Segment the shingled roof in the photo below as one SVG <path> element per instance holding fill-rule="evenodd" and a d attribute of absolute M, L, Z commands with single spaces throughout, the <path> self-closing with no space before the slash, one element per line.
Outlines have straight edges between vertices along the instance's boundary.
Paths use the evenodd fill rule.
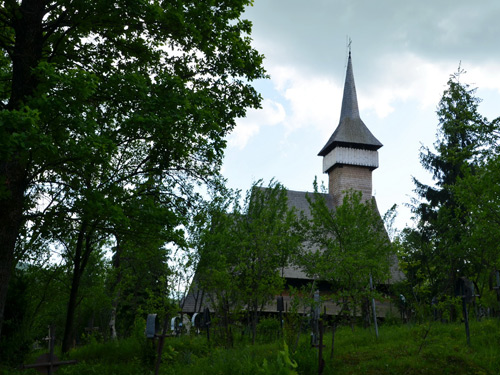
<path fill-rule="evenodd" d="M 287 190 L 287 203 L 289 208 L 294 208 L 298 211 L 303 213 L 308 219 L 312 219 L 312 216 L 308 199 L 308 195 L 312 199 L 314 199 L 314 193 L 299 191 Z M 299 267 L 292 265 L 283 268 L 283 275 L 285 278 L 300 279 L 310 280 L 311 278 Z M 335 207 L 332 195 L 328 194 L 320 194 L 325 200 L 328 208 L 334 210 Z M 314 249 L 308 249 L 309 252 Z"/>
<path fill-rule="evenodd" d="M 335 147 L 340 146 L 373 150 L 379 149 L 382 145 L 372 134 L 360 118 L 356 91 L 352 66 L 351 53 L 349 53 L 341 112 L 339 124 L 334 132 L 326 144 L 318 154 L 320 156 L 325 156 Z"/>

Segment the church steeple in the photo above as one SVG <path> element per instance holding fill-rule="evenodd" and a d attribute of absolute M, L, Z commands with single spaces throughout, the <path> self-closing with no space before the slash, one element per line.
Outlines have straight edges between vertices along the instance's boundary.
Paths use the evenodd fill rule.
<path fill-rule="evenodd" d="M 378 167 L 378 149 L 383 146 L 373 135 L 360 117 L 350 50 L 349 55 L 339 124 L 330 138 L 318 155 L 323 157 L 323 171 L 329 174 L 329 190 L 337 204 L 341 203 L 344 191 L 351 189 L 362 191 L 364 200 L 370 199 L 372 190 L 371 177 L 371 172 Z"/>
<path fill-rule="evenodd" d="M 326 156 L 331 150 L 337 146 L 344 146 L 372 150 L 377 150 L 383 145 L 376 139 L 363 122 L 360 117 L 352 64 L 351 53 L 349 52 L 345 83 L 339 124 L 334 132 L 326 144 L 318 154 L 320 156 Z"/>
<path fill-rule="evenodd" d="M 348 61 L 344 89 L 340 119 L 340 124 L 344 118 L 359 118 L 359 111 L 356 90 L 353 72 L 352 65 L 351 53 L 349 50 L 349 54 Z"/>

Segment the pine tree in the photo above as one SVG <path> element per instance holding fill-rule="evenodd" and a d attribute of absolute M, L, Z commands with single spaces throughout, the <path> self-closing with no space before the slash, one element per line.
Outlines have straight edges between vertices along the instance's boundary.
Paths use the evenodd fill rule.
<path fill-rule="evenodd" d="M 425 146 L 421 149 L 420 158 L 422 166 L 431 173 L 435 182 L 434 186 L 424 184 L 414 178 L 417 194 L 421 201 L 413 208 L 417 219 L 417 227 L 411 234 L 413 245 L 417 236 L 424 240 L 418 243 L 432 244 L 425 247 L 425 253 L 413 250 L 413 257 L 419 258 L 421 271 L 425 273 L 432 284 L 430 292 L 434 295 L 444 294 L 453 295 L 456 281 L 460 276 L 469 276 L 472 272 L 470 260 L 472 256 L 470 247 L 467 239 L 470 235 L 470 228 L 467 222 L 467 210 L 455 194 L 454 187 L 466 174 L 473 174 L 477 166 L 477 158 L 480 150 L 484 143 L 484 135 L 488 127 L 488 121 L 477 112 L 480 99 L 475 96 L 475 90 L 459 80 L 465 71 L 460 69 L 449 78 L 448 85 L 438 106 L 437 113 L 439 121 L 437 140 L 434 145 L 435 152 Z"/>

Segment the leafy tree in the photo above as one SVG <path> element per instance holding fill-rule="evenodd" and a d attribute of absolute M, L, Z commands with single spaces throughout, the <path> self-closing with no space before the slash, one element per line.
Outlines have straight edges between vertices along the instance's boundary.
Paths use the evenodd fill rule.
<path fill-rule="evenodd" d="M 310 208 L 311 218 L 306 221 L 308 227 L 306 248 L 304 249 L 301 262 L 307 274 L 317 280 L 327 281 L 332 287 L 333 292 L 329 298 L 342 307 L 339 317 L 349 313 L 354 314 L 358 305 L 372 293 L 369 289 L 370 275 L 376 283 L 383 283 L 390 279 L 390 266 L 394 258 L 393 250 L 374 200 L 362 202 L 360 192 L 356 191 L 347 192 L 340 206 L 333 208 L 327 204 L 325 194 L 319 193 L 317 184 L 314 183 L 315 191 L 312 196 L 308 197 Z"/>
<path fill-rule="evenodd" d="M 237 204 L 238 196 L 230 201 L 222 200 L 210 214 L 210 220 L 202 235 L 199 249 L 200 255 L 196 279 L 203 289 L 215 294 L 215 302 L 221 304 L 225 315 L 236 306 L 245 306 L 251 318 L 252 340 L 255 341 L 256 327 L 260 311 L 274 296 L 282 291 L 284 284 L 282 269 L 288 265 L 298 251 L 301 240 L 296 213 L 288 207 L 286 189 L 279 183 L 271 181 L 267 188 L 262 187 L 262 181 L 257 181 L 247 193 L 243 209 Z M 232 205 L 231 213 L 226 211 Z"/>
<path fill-rule="evenodd" d="M 172 212 L 160 204 L 155 197 L 146 195 L 135 201 L 129 202 L 125 211 L 127 218 L 125 228 L 122 224 L 114 227 L 115 245 L 113 249 L 112 270 L 108 278 L 109 291 L 113 297 L 110 326 L 112 337 L 116 338 L 120 329 L 122 335 L 129 333 L 128 329 L 133 326 L 134 320 L 139 313 L 153 313 L 147 310 L 146 305 L 150 295 L 167 296 L 170 292 L 164 288 L 169 281 L 169 277 L 172 271 L 168 263 L 171 253 L 165 244 L 170 241 L 182 245 L 184 241 L 184 232 L 178 228 L 171 228 L 172 220 L 169 216 Z"/>
<path fill-rule="evenodd" d="M 240 246 L 236 228 L 241 214 L 240 197 L 239 192 L 233 192 L 222 185 L 212 192 L 212 199 L 207 203 L 195 222 L 196 230 L 192 231 L 191 241 L 197 250 L 196 272 L 192 283 L 191 290 L 202 290 L 218 315 L 224 329 L 225 346 L 231 346 L 233 342 L 230 326 L 233 316 L 241 311 L 242 303 L 237 285 L 235 281 L 238 276 L 235 266 L 238 262 Z"/>
<path fill-rule="evenodd" d="M 264 77 L 262 58 L 250 45 L 251 24 L 240 17 L 249 0 L 228 0 L 220 2 L 131 0 L 106 1 L 100 0 L 4 0 L 0 12 L 0 180 L 0 330 L 2 324 L 7 290 L 15 259 L 16 240 L 26 224 L 43 216 L 44 204 L 81 202 L 80 232 L 85 239 L 98 223 L 85 215 L 94 209 L 89 203 L 96 201 L 98 210 L 109 210 L 115 193 L 106 181 L 117 186 L 117 193 L 125 195 L 136 190 L 150 177 L 164 188 L 158 190 L 165 196 L 181 198 L 184 194 L 184 183 L 194 179 L 205 179 L 217 172 L 225 145 L 224 137 L 234 126 L 235 118 L 243 116 L 247 107 L 258 107 L 260 98 L 248 81 Z M 173 216 L 184 215 L 175 210 Z"/>
<path fill-rule="evenodd" d="M 397 292 L 403 296 L 404 300 L 399 299 L 400 309 L 406 320 L 411 317 L 406 315 L 414 309 L 419 319 L 429 316 L 430 312 L 430 302 L 436 294 L 432 289 L 439 284 L 441 275 L 440 270 L 431 260 L 434 253 L 434 240 L 427 231 L 406 227 L 397 239 L 400 243 L 398 257 L 400 267 L 405 276 L 405 280 L 402 281 L 396 286 Z"/>
<path fill-rule="evenodd" d="M 282 273 L 283 268 L 289 265 L 299 250 L 302 238 L 298 226 L 297 215 L 294 209 L 288 206 L 288 199 L 286 190 L 281 184 L 271 181 L 268 187 L 263 189 L 259 182 L 253 185 L 246 195 L 244 215 L 239 217 L 237 230 L 239 234 L 240 246 L 238 262 L 235 266 L 235 270 L 238 274 L 237 285 L 248 310 L 252 317 L 252 341 L 255 342 L 256 329 L 259 311 L 276 295 L 282 291 L 284 286 L 284 279 Z"/>

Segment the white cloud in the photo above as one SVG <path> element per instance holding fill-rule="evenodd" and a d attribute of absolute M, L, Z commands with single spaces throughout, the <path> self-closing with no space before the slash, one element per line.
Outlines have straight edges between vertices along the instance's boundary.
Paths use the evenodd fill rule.
<path fill-rule="evenodd" d="M 264 99 L 262 103 L 262 109 L 253 109 L 248 111 L 246 117 L 237 120 L 237 124 L 228 140 L 229 147 L 234 147 L 241 150 L 245 148 L 250 138 L 257 135 L 263 126 L 273 126 L 284 121 L 286 115 L 284 107 L 279 103 L 269 99 Z"/>
<path fill-rule="evenodd" d="M 303 128 L 313 128 L 325 134 L 333 131 L 337 124 L 341 104 L 342 88 L 339 84 L 334 82 L 331 77 L 308 75 L 304 72 L 288 67 L 278 67 L 269 69 L 277 90 L 282 96 L 285 101 L 284 105 L 290 110 L 284 123 L 287 133 Z"/>
<path fill-rule="evenodd" d="M 435 108 L 441 97 L 450 73 L 455 72 L 458 65 L 447 62 L 434 62 L 411 53 L 402 53 L 380 56 L 372 71 L 374 77 L 370 77 L 370 81 L 362 86 L 363 90 L 358 90 L 360 105 L 361 109 L 374 111 L 380 119 L 392 113 L 397 103 L 412 100 L 422 109 Z"/>
<path fill-rule="evenodd" d="M 487 89 L 494 90 L 500 93 L 500 64 L 498 63 L 471 64 L 470 66 L 467 66 L 467 62 L 463 62 L 462 66 L 467 72 L 465 79 L 472 87 L 477 87 L 483 89 Z"/>

